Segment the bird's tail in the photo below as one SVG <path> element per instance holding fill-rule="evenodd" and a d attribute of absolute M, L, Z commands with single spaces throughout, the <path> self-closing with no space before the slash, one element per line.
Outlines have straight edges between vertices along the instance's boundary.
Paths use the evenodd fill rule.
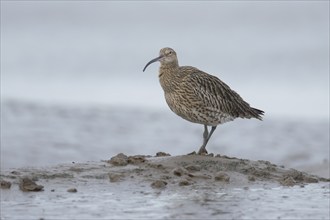
<path fill-rule="evenodd" d="M 264 115 L 264 111 L 254 108 L 251 108 L 253 113 L 253 116 L 258 119 L 261 120 L 262 120 L 262 116 Z"/>

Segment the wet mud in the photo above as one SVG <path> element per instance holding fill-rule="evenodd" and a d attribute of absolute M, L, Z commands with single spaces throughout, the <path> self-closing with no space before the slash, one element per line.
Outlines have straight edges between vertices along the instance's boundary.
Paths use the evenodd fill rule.
<path fill-rule="evenodd" d="M 75 163 L 42 168 L 23 168 L 1 172 L 2 207 L 6 214 L 2 216 L 4 220 L 12 216 L 18 218 L 24 214 L 24 208 L 29 202 L 29 194 L 37 195 L 42 197 L 42 204 L 46 206 L 44 214 L 32 209 L 27 213 L 38 218 L 56 218 L 55 210 L 61 208 L 58 204 L 54 207 L 54 194 L 58 198 L 64 198 L 63 208 L 70 199 L 76 203 L 71 212 L 76 214 L 75 218 L 94 218 L 96 207 L 102 207 L 105 200 L 109 202 L 118 201 L 117 207 L 127 210 L 132 209 L 133 211 L 121 214 L 126 218 L 138 218 L 143 216 L 158 219 L 167 218 L 181 218 L 204 217 L 217 219 L 219 216 L 228 218 L 253 217 L 261 216 L 278 218 L 285 217 L 310 217 L 314 211 L 318 211 L 319 215 L 314 217 L 328 218 L 326 208 L 319 204 L 313 212 L 305 213 L 298 212 L 294 206 L 290 210 L 283 211 L 282 200 L 289 200 L 304 196 L 297 191 L 305 190 L 306 198 L 315 191 L 322 194 L 325 201 L 329 198 L 329 179 L 323 178 L 293 169 L 282 167 L 267 161 L 254 161 L 218 155 L 208 155 L 202 156 L 193 154 L 180 156 L 172 156 L 161 151 L 154 156 L 139 155 L 129 156 L 122 153 L 100 162 Z M 269 215 L 269 211 L 261 210 L 253 213 L 237 211 L 235 209 L 244 209 L 245 201 L 252 198 L 265 202 L 264 207 L 272 207 L 273 216 Z M 150 206 L 157 204 L 160 210 L 150 210 L 148 206 L 142 207 L 138 204 L 144 199 L 153 202 Z M 115 215 L 109 216 L 105 213 L 99 215 L 103 218 L 116 218 L 116 208 L 112 211 Z M 87 204 L 95 208 L 87 212 L 80 213 Z M 226 211 L 218 209 L 219 201 L 227 205 Z M 258 209 L 258 205 L 252 202 L 248 208 Z M 182 214 L 174 210 L 182 205 Z M 314 198 L 308 198 L 305 205 L 312 202 Z M 172 202 L 177 201 L 182 201 L 178 207 Z M 285 193 L 282 198 L 278 199 L 279 192 Z M 294 189 L 291 194 L 287 193 L 290 189 Z M 224 198 L 229 199 L 226 203 Z M 275 195 L 271 193 L 277 191 Z"/>

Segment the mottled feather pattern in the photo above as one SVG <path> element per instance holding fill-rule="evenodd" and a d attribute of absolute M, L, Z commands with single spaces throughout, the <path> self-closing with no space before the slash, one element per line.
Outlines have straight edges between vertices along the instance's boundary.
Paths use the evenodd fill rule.
<path fill-rule="evenodd" d="M 234 91 L 226 84 L 216 77 L 201 71 L 196 68 L 187 66 L 181 66 L 177 70 L 161 69 L 162 74 L 160 80 L 162 86 L 165 92 L 165 98 L 172 111 L 187 120 L 197 123 L 211 125 L 221 124 L 232 120 L 238 117 L 245 118 L 251 118 L 253 117 L 261 119 L 257 112 Z M 170 70 L 171 74 L 167 73 Z"/>
<path fill-rule="evenodd" d="M 202 154 L 207 152 L 205 148 L 207 143 L 215 129 L 218 125 L 239 118 L 254 118 L 262 120 L 263 111 L 258 109 L 253 108 L 241 98 L 241 96 L 218 78 L 212 75 L 206 73 L 194 67 L 188 66 L 179 66 L 176 53 L 172 48 L 162 48 L 158 57 L 148 62 L 144 69 L 153 62 L 160 61 L 161 65 L 159 69 L 159 80 L 164 92 L 166 101 L 171 110 L 178 115 L 186 120 L 204 125 L 203 144 L 198 153 Z M 212 130 L 209 134 L 206 126 L 212 126 Z"/>

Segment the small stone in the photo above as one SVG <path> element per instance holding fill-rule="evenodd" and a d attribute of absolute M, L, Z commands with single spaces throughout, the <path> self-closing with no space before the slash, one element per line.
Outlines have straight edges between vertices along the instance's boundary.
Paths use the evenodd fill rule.
<path fill-rule="evenodd" d="M 25 192 L 30 191 L 42 191 L 44 187 L 45 186 L 39 185 L 37 185 L 34 181 L 27 177 L 25 177 L 21 179 L 19 184 L 19 188 L 23 191 Z"/>
<path fill-rule="evenodd" d="M 77 191 L 77 189 L 75 188 L 70 188 L 66 191 L 72 193 L 76 193 Z"/>
<path fill-rule="evenodd" d="M 212 153 L 210 153 L 205 156 L 214 157 L 214 154 Z"/>
<path fill-rule="evenodd" d="M 221 172 L 221 171 L 217 173 L 214 177 L 215 180 L 217 181 L 228 182 L 230 181 L 230 177 L 227 173 L 223 172 Z"/>
<path fill-rule="evenodd" d="M 121 153 L 117 154 L 117 155 L 113 157 L 108 161 L 107 162 L 115 166 L 124 166 L 128 164 L 128 157 L 124 154 L 122 153 Z"/>
<path fill-rule="evenodd" d="M 11 185 L 11 182 L 3 180 L 0 181 L 1 189 L 10 189 Z"/>
<path fill-rule="evenodd" d="M 153 182 L 152 181 L 151 186 L 153 188 L 165 188 L 167 184 L 167 182 L 162 180 L 157 180 Z"/>
<path fill-rule="evenodd" d="M 168 153 L 162 152 L 157 152 L 156 155 L 156 157 L 161 157 L 168 156 L 172 156 Z"/>

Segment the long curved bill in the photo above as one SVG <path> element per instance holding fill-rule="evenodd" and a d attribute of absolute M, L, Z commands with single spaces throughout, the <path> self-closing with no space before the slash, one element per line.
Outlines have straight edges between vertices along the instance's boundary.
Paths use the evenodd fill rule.
<path fill-rule="evenodd" d="M 158 57 L 154 59 L 153 59 L 147 63 L 143 70 L 143 73 L 147 67 L 151 64 L 161 59 L 163 56 L 160 56 Z"/>

